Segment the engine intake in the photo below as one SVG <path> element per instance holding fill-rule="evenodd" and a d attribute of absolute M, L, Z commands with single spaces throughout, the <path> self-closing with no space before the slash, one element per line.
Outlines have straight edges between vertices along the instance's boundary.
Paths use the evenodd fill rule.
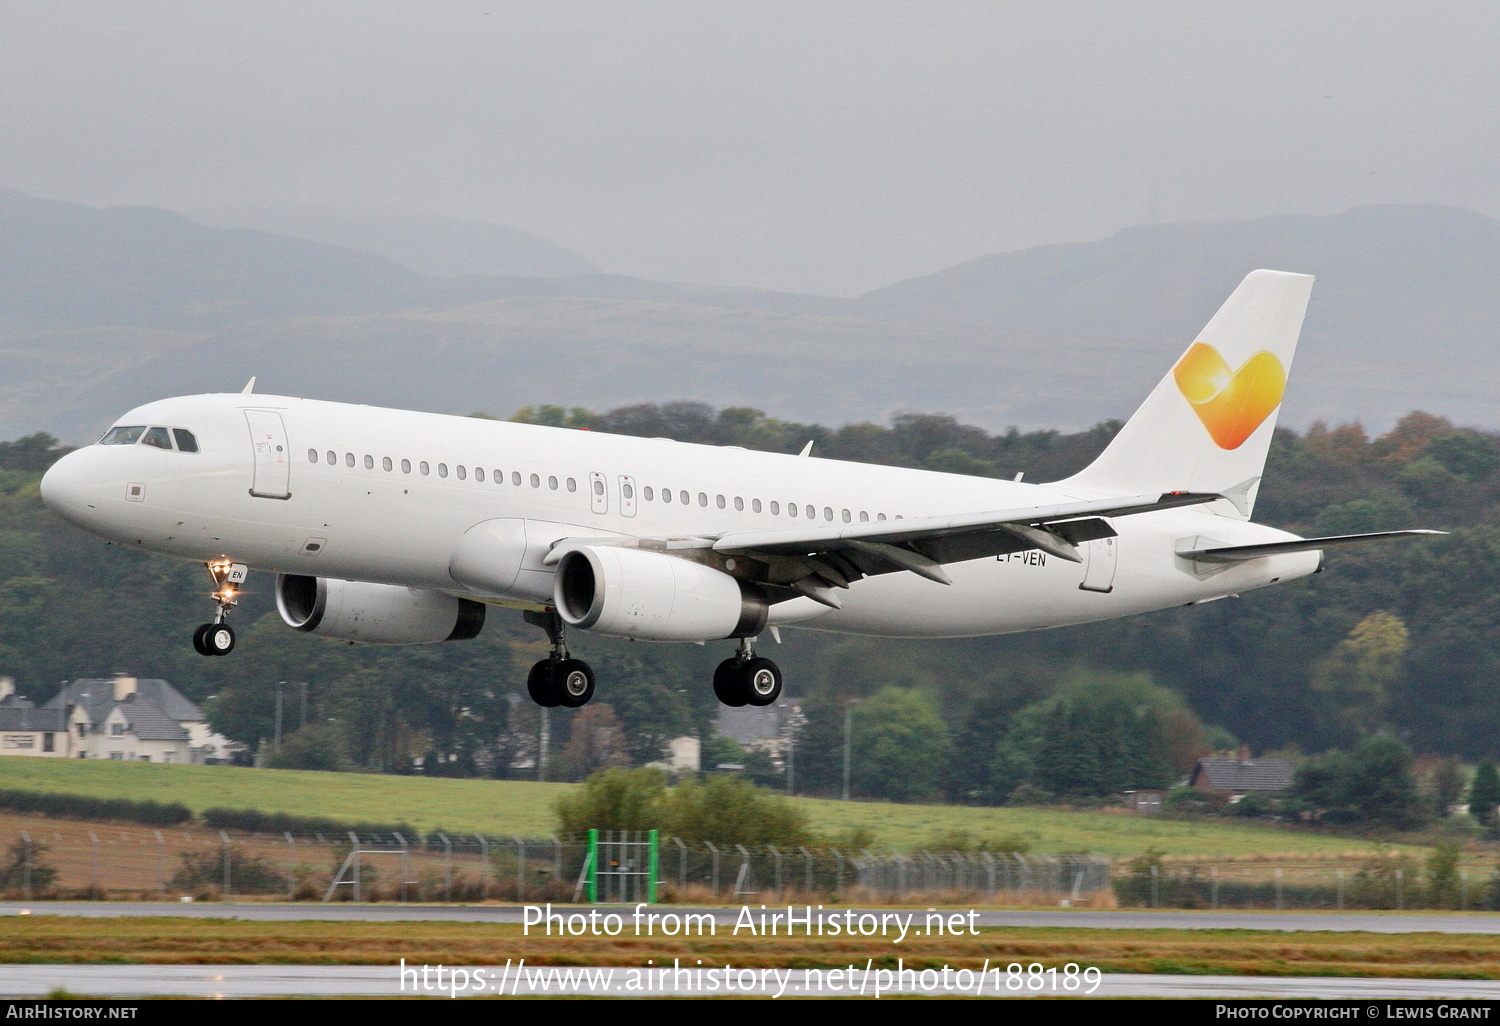
<path fill-rule="evenodd" d="M 434 591 L 390 585 L 280 574 L 276 584 L 277 608 L 286 625 L 317 636 L 375 644 L 421 644 L 472 639 L 480 633 L 485 619 L 485 605 Z"/>
<path fill-rule="evenodd" d="M 755 636 L 765 628 L 770 604 L 761 589 L 708 566 L 653 551 L 609 546 L 588 546 L 569 551 L 558 564 L 554 586 L 554 603 L 563 621 L 572 626 L 614 636 L 653 641 L 694 641 Z"/>

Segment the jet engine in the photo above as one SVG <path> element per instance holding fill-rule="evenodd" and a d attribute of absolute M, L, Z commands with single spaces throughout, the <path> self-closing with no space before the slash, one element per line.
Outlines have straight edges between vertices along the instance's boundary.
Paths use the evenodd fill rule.
<path fill-rule="evenodd" d="M 714 568 L 654 551 L 610 546 L 586 546 L 569 551 L 558 564 L 554 586 L 554 603 L 563 621 L 572 626 L 614 636 L 653 641 L 692 641 L 755 636 L 765 628 L 770 605 L 761 589 Z"/>
<path fill-rule="evenodd" d="M 434 591 L 390 585 L 280 574 L 276 584 L 277 609 L 286 624 L 299 631 L 340 640 L 381 644 L 421 644 L 472 639 L 479 634 L 485 619 L 485 605 Z"/>

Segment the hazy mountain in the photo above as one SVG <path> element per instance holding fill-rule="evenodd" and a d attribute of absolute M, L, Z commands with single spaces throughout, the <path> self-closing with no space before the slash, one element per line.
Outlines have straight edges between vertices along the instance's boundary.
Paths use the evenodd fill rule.
<path fill-rule="evenodd" d="M 1435 206 L 1395 205 L 1357 208 L 1331 217 L 1285 216 L 1233 222 L 1171 224 L 1130 228 L 1100 242 L 1042 247 L 980 258 L 928 276 L 906 281 L 861 296 L 856 306 L 868 314 L 1100 337 L 1184 339 L 1197 329 L 1247 271 L 1260 267 L 1314 273 L 1318 280 L 1303 337 L 1317 346 L 1333 342 L 1342 350 L 1390 350 L 1412 346 L 1442 346 L 1446 352 L 1487 352 L 1500 326 L 1500 222 L 1468 210 Z"/>
<path fill-rule="evenodd" d="M 194 210 L 187 213 L 202 224 L 223 228 L 249 228 L 369 252 L 398 262 L 422 275 L 434 277 L 492 276 L 553 278 L 603 274 L 601 268 L 577 254 L 530 233 L 509 226 L 426 215 L 365 215 L 329 208 L 289 206 L 256 207 L 246 206 Z"/>
<path fill-rule="evenodd" d="M 1415 407 L 1481 426 L 1500 426 L 1500 350 L 1492 344 L 1500 312 L 1500 223 L 1468 212 L 1436 207 L 1369 207 L 1339 215 L 1137 228 L 1096 243 L 1048 247 L 989 257 L 851 300 L 644 281 L 620 276 L 428 278 L 390 260 L 340 247 L 245 229 L 208 228 L 180 215 L 142 207 L 99 210 L 0 191 L 0 438 L 42 429 L 80 441 L 132 405 L 167 394 L 235 390 L 254 373 L 262 390 L 455 413 L 482 410 L 500 415 L 539 401 L 604 409 L 641 400 L 694 399 L 831 424 L 886 417 L 901 408 L 948 412 L 987 428 L 1080 428 L 1131 412 L 1247 270 L 1260 266 L 1312 271 L 1320 276 L 1282 416 L 1291 424 L 1358 419 L 1379 430 Z"/>

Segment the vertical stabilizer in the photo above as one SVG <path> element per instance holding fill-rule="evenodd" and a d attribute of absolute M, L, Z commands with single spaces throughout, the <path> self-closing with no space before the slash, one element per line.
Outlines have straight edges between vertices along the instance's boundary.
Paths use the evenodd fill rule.
<path fill-rule="evenodd" d="M 1100 456 L 1087 469 L 1059 484 L 1114 494 L 1139 494 L 1155 491 L 1217 492 L 1228 498 L 1210 507 L 1229 516 L 1250 517 L 1313 283 L 1311 275 L 1257 269 L 1247 276 Z"/>

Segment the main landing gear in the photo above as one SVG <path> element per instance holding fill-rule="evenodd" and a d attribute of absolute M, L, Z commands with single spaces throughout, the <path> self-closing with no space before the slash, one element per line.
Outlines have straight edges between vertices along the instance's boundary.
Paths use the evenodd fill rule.
<path fill-rule="evenodd" d="M 234 649 L 236 641 L 235 631 L 226 622 L 227 613 L 237 604 L 239 588 L 248 575 L 248 568 L 243 564 L 235 563 L 225 557 L 205 564 L 214 581 L 215 589 L 211 596 L 217 604 L 214 621 L 198 626 L 193 635 L 193 644 L 196 651 L 203 656 L 225 656 Z"/>
<path fill-rule="evenodd" d="M 755 656 L 751 638 L 741 638 L 737 655 L 723 662 L 715 670 L 713 681 L 715 695 L 722 704 L 732 707 L 755 706 L 767 706 L 773 704 L 782 693 L 783 675 L 777 664 L 769 659 Z"/>
<path fill-rule="evenodd" d="M 566 646 L 563 621 L 555 611 L 544 612 L 524 611 L 525 621 L 545 630 L 553 648 L 549 657 L 536 663 L 529 672 L 527 685 L 529 695 L 537 705 L 550 708 L 560 706 L 574 708 L 584 706 L 593 696 L 595 689 L 594 673 L 586 662 L 571 658 Z"/>

